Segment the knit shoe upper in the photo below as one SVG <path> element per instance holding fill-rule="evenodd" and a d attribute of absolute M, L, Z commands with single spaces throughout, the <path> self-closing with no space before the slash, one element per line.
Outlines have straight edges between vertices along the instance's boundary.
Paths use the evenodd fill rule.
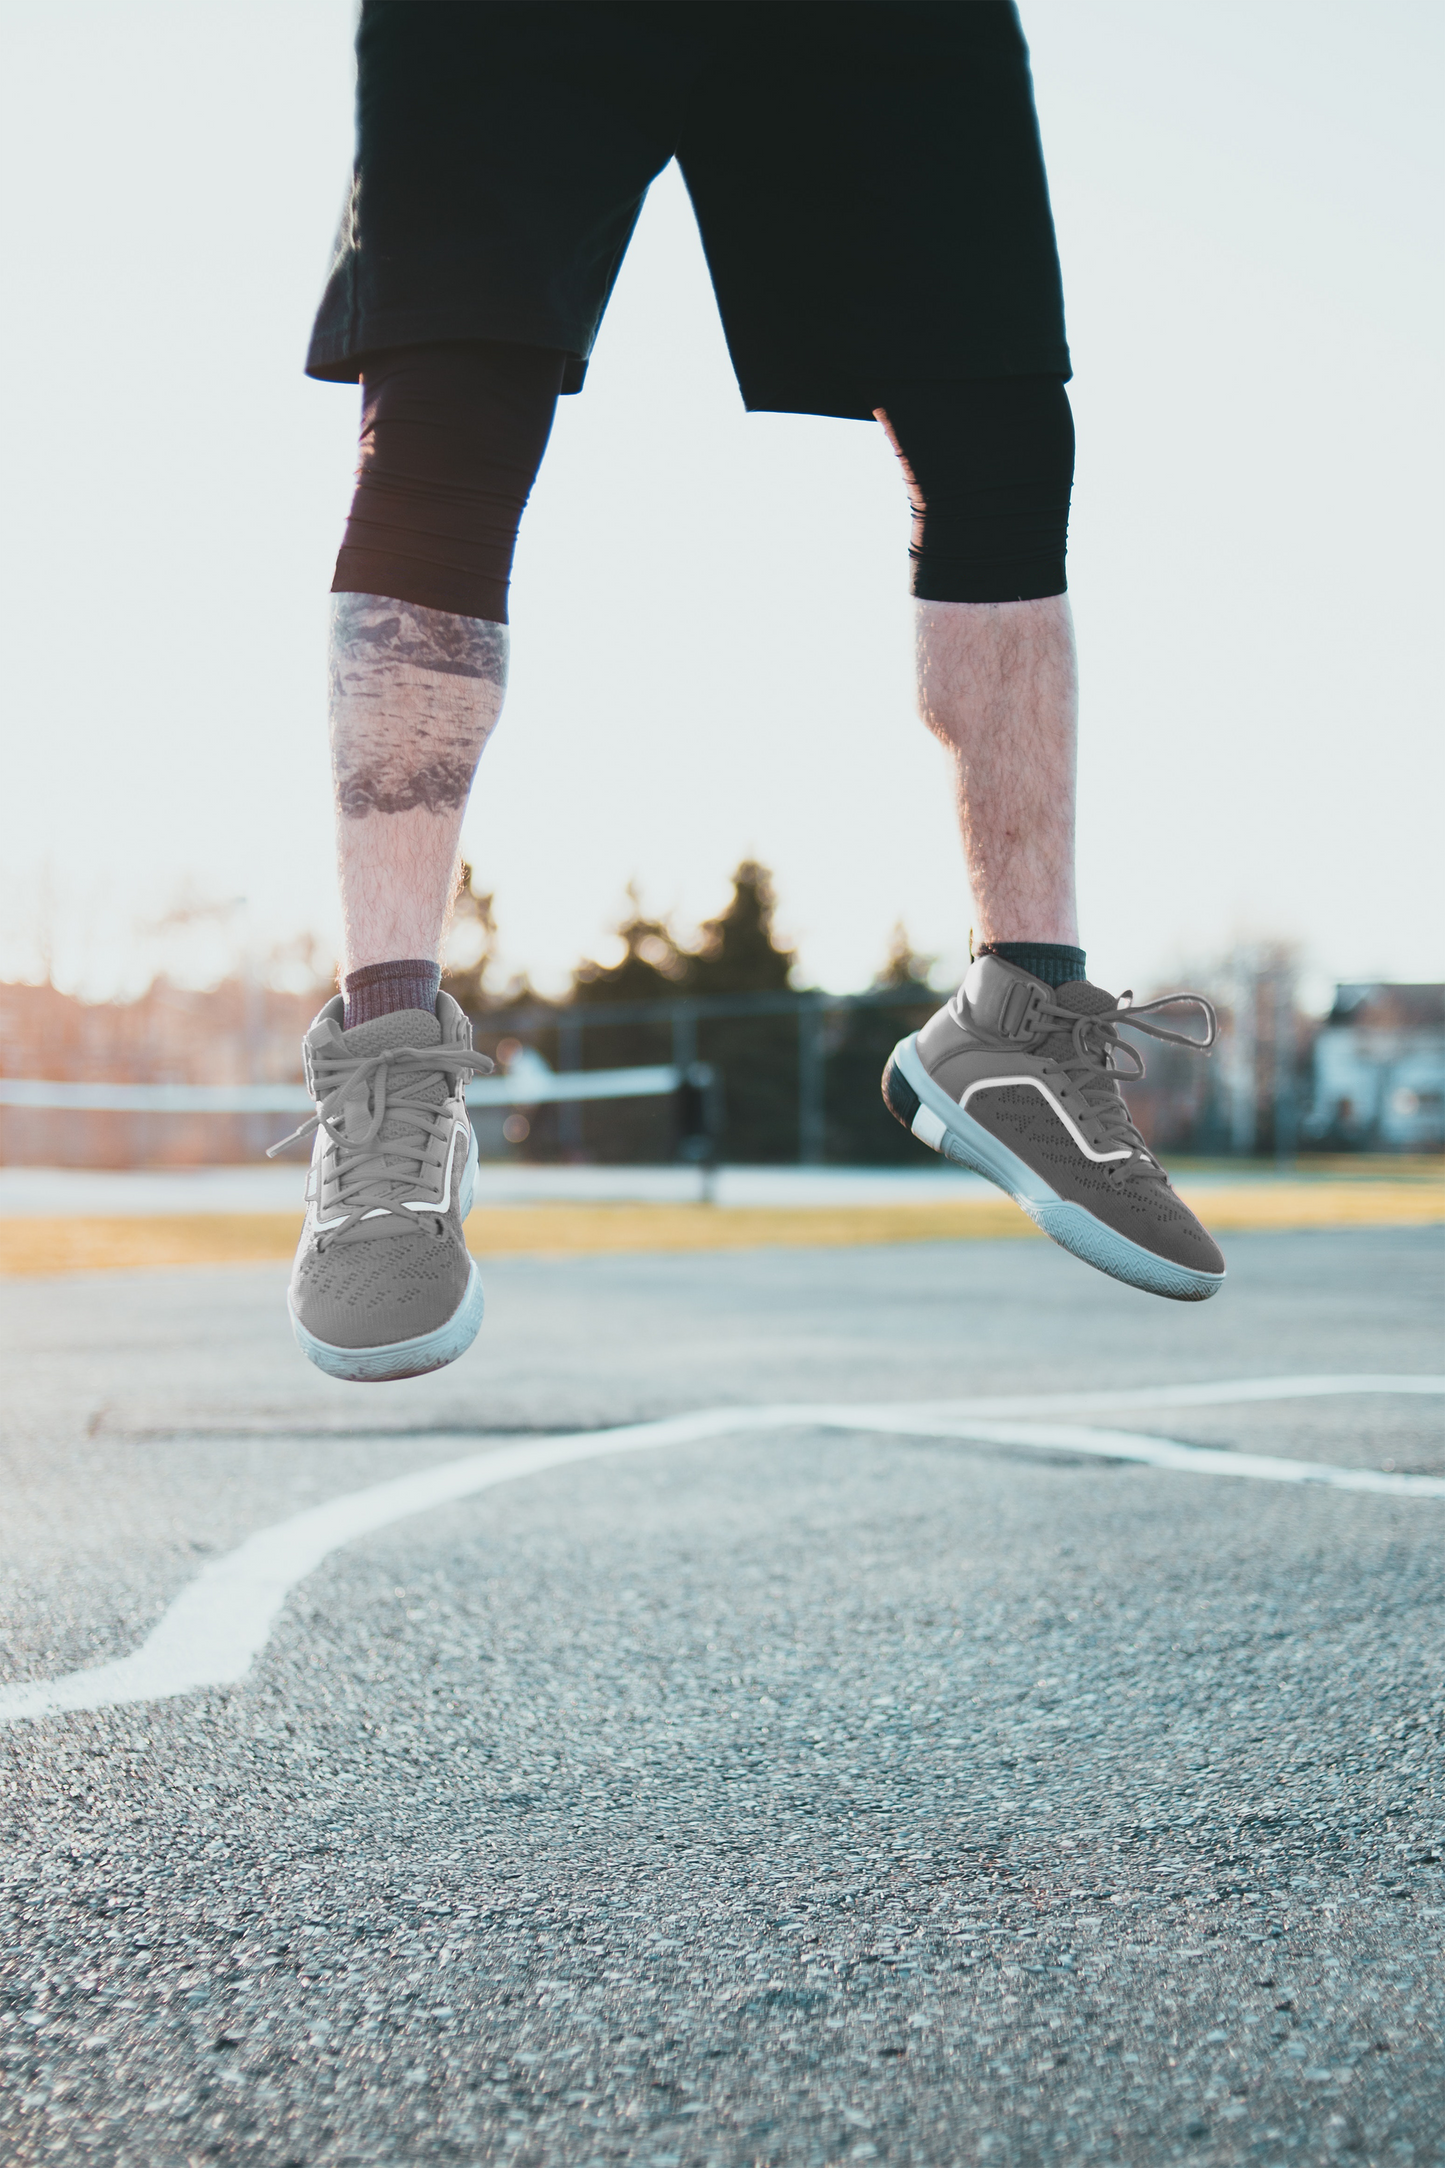
<path fill-rule="evenodd" d="M 307 1081 L 318 1106 L 305 1224 L 290 1283 L 291 1314 L 308 1335 L 334 1349 L 381 1349 L 435 1332 L 455 1316 L 467 1292 L 472 1269 L 462 1232 L 470 1134 L 464 1095 L 465 1076 L 492 1066 L 472 1051 L 469 1021 L 449 995 L 439 994 L 435 1015 L 405 1008 L 344 1031 L 340 996 L 321 1011 L 305 1038 Z"/>
<path fill-rule="evenodd" d="M 1082 1207 L 1105 1227 L 1172 1266 L 1203 1276 L 1223 1275 L 1225 1261 L 1213 1240 L 1176 1192 L 1131 1119 L 1119 1081 L 1145 1073 L 1139 1049 L 1118 1036 L 1121 1022 L 1161 1040 L 1205 1051 L 1213 1042 L 1217 1028 L 1212 1008 L 1201 996 L 1181 994 L 1133 1007 L 1131 994 L 1116 997 L 1082 979 L 1053 988 L 992 954 L 976 959 L 956 996 L 918 1032 L 915 1051 L 924 1071 L 966 1118 L 1013 1155 L 1061 1202 Z M 1177 1003 L 1192 1003 L 1206 1015 L 1207 1037 L 1167 1029 L 1154 1020 L 1156 1012 Z"/>

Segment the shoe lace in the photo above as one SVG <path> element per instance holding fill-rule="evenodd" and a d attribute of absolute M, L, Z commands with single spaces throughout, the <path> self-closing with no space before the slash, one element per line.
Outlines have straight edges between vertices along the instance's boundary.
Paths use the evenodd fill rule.
<path fill-rule="evenodd" d="M 424 1075 L 447 1074 L 451 1090 L 463 1072 L 487 1074 L 496 1066 L 490 1058 L 457 1046 L 393 1047 L 362 1055 L 338 1045 L 319 1045 L 309 1049 L 310 1086 L 317 1101 L 316 1112 L 266 1153 L 269 1159 L 320 1130 L 328 1136 L 329 1173 L 337 1188 L 337 1203 L 353 1220 L 362 1209 L 385 1207 L 415 1185 L 424 1170 L 427 1153 L 443 1111 L 441 1105 L 412 1097 Z M 366 1128 L 347 1132 L 346 1110 L 364 1096 L 371 1108 Z M 392 1124 L 384 1140 L 380 1132 L 389 1116 Z"/>
<path fill-rule="evenodd" d="M 1136 1006 L 1128 989 L 1108 1008 L 1086 1015 L 1050 1001 L 1043 1004 L 1041 1013 L 1055 1024 L 1068 1024 L 1071 1051 L 1050 1053 L 1084 1103 L 1110 1146 L 1128 1146 L 1135 1156 L 1127 1162 L 1115 1162 L 1116 1176 L 1168 1181 L 1166 1171 L 1157 1163 L 1130 1117 L 1118 1083 L 1140 1078 L 1147 1072 L 1141 1049 L 1120 1039 L 1118 1026 L 1123 1023 L 1157 1040 L 1203 1053 L 1213 1047 L 1219 1033 L 1216 1009 L 1205 997 L 1192 993 L 1173 994 Z M 1156 1012 L 1187 1003 L 1203 1014 L 1207 1030 L 1203 1038 L 1146 1020 Z M 1132 1066 L 1120 1066 L 1118 1056 L 1128 1056 Z"/>

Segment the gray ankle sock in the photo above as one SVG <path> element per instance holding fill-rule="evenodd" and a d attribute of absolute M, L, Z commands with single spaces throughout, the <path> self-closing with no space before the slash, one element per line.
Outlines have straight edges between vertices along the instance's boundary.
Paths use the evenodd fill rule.
<path fill-rule="evenodd" d="M 408 1007 L 434 1014 L 440 983 L 440 966 L 426 959 L 401 959 L 365 967 L 343 975 L 344 1029 Z"/>

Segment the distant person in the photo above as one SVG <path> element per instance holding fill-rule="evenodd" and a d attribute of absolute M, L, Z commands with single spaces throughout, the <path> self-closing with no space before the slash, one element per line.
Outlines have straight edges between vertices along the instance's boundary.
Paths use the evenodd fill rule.
<path fill-rule="evenodd" d="M 1192 1045 L 1086 980 L 1074 888 L 1076 655 L 1065 587 L 1065 548 L 1074 452 L 1061 281 L 1022 28 L 1010 0 L 362 0 L 354 178 L 306 367 L 363 389 L 359 479 L 332 586 L 329 700 L 345 942 L 344 992 L 327 1004 L 306 1037 L 307 1076 L 319 1108 L 308 1213 L 288 1298 L 300 1345 L 332 1375 L 379 1380 L 440 1368 L 470 1345 L 480 1325 L 483 1295 L 461 1222 L 470 1208 L 477 1159 L 463 1101 L 468 1072 L 482 1067 L 459 1007 L 439 990 L 439 947 L 458 875 L 459 831 L 479 755 L 503 705 L 508 656 L 508 581 L 519 523 L 562 395 L 581 392 L 595 336 L 649 183 L 676 156 L 694 206 L 746 407 L 876 420 L 897 451 L 914 510 L 912 590 L 915 597 L 920 712 L 955 758 L 962 837 L 981 941 L 953 1001 L 895 1050 L 883 1079 L 892 1112 L 928 1146 L 979 1169 L 1075 1255 L 1140 1288 L 1190 1301 L 1212 1295 L 1225 1264 L 1132 1125 L 1118 1087 L 1118 1022 Z M 598 669 L 626 672 L 628 627 Z"/>

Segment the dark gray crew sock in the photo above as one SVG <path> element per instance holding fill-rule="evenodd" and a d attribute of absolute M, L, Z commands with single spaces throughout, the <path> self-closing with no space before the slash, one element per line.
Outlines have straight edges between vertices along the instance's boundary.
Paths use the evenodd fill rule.
<path fill-rule="evenodd" d="M 1080 948 L 1059 944 L 1031 942 L 988 942 L 980 945 L 976 954 L 991 954 L 1016 967 L 1024 970 L 1052 988 L 1085 978 L 1085 952 Z"/>
<path fill-rule="evenodd" d="M 434 1015 L 440 984 L 440 965 L 425 959 L 403 959 L 372 965 L 343 975 L 345 1030 L 401 1009 L 414 1008 Z"/>

